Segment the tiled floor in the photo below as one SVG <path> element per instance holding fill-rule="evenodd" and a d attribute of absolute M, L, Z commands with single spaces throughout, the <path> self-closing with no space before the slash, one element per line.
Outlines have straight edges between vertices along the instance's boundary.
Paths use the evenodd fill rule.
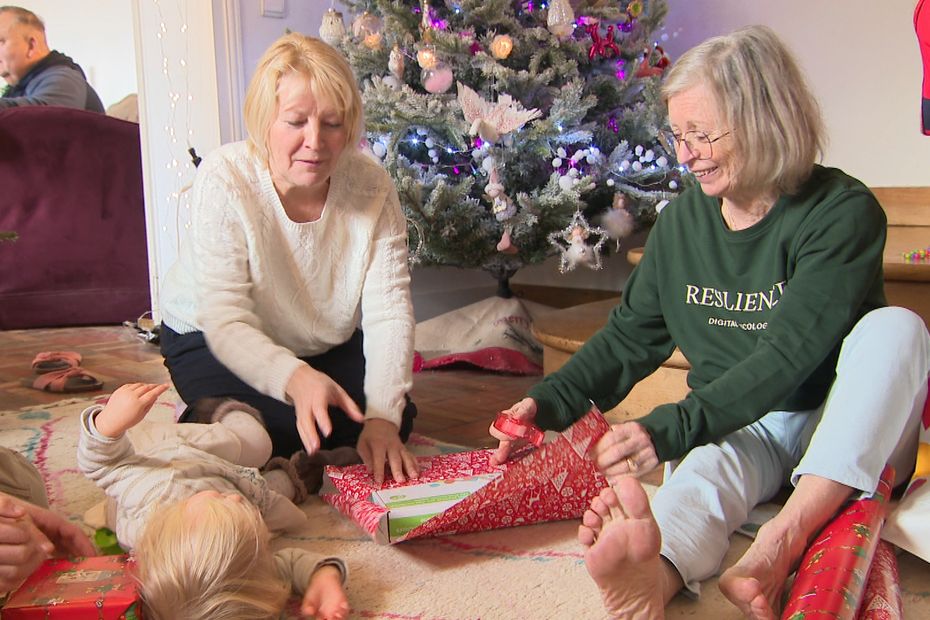
<path fill-rule="evenodd" d="M 0 331 L 0 409 L 12 409 L 53 402 L 72 396 L 39 391 L 27 386 L 35 377 L 30 362 L 38 351 L 74 350 L 84 355 L 82 366 L 104 383 L 102 393 L 108 393 L 127 382 L 159 382 L 169 380 L 157 346 L 142 341 L 133 329 L 120 326 Z M 493 442 L 487 432 L 488 425 L 498 411 L 516 402 L 539 377 L 511 376 L 471 370 L 458 369 L 415 373 L 412 396 L 420 411 L 414 428 L 417 432 L 445 441 L 473 447 L 491 446 Z"/>

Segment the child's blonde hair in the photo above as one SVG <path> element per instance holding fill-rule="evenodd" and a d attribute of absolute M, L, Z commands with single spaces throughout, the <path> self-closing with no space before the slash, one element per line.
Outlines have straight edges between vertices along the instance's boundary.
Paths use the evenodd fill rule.
<path fill-rule="evenodd" d="M 150 518 L 135 549 L 139 578 L 146 616 L 159 620 L 241 620 L 278 618 L 284 608 L 291 587 L 278 574 L 269 545 L 270 535 L 256 508 L 246 501 L 233 502 L 211 497 L 204 498 L 195 516 L 186 511 L 187 501 L 181 501 L 158 510 Z"/>

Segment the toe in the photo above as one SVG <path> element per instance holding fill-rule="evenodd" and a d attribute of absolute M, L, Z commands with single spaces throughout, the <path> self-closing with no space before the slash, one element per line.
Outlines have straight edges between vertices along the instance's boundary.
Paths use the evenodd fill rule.
<path fill-rule="evenodd" d="M 615 489 L 615 497 L 624 511 L 630 518 L 637 519 L 647 519 L 652 517 L 648 496 L 641 484 L 636 478 L 626 477 L 618 482 Z"/>

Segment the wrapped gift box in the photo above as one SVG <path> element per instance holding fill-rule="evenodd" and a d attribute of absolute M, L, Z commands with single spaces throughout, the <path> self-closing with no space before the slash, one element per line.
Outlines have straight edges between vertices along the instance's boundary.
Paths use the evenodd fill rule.
<path fill-rule="evenodd" d="M 348 516 L 379 543 L 395 543 L 415 538 L 478 531 L 580 517 L 607 482 L 586 455 L 588 450 L 610 427 L 596 407 L 570 427 L 537 449 L 527 448 L 502 466 L 492 466 L 489 460 L 494 451 L 490 449 L 419 458 L 421 478 L 403 483 L 387 482 L 379 489 L 363 465 L 326 468 L 320 497 Z"/>
<path fill-rule="evenodd" d="M 57 559 L 47 560 L 11 595 L 2 610 L 2 620 L 24 620 L 39 619 L 62 620 L 95 619 L 104 620 L 139 620 L 143 618 L 137 583 L 132 573 L 133 563 L 125 554 L 72 559 Z"/>

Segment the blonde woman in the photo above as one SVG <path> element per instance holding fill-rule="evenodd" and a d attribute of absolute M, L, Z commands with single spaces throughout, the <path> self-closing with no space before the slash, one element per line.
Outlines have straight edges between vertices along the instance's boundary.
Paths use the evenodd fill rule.
<path fill-rule="evenodd" d="M 164 280 L 161 297 L 163 324 L 161 347 L 174 384 L 188 407 L 180 421 L 203 421 L 202 404 L 212 398 L 233 398 L 259 409 L 274 443 L 274 454 L 288 458 L 298 449 L 313 453 L 342 446 L 355 447 L 380 484 L 387 466 L 396 481 L 418 476 L 416 462 L 404 446 L 417 410 L 406 394 L 412 387 L 413 319 L 407 262 L 406 225 L 392 181 L 382 167 L 358 149 L 362 126 L 361 98 L 352 70 L 340 53 L 322 41 L 294 33 L 278 39 L 263 55 L 246 93 L 245 114 L 248 141 L 226 145 L 205 157 L 198 170 L 191 196 L 192 226 L 177 261 Z"/>
<path fill-rule="evenodd" d="M 92 406 L 82 413 L 77 462 L 82 472 L 97 483 L 115 505 L 115 529 L 120 544 L 135 554 L 146 616 L 166 620 L 232 619 L 278 619 L 291 592 L 302 596 L 301 613 L 323 620 L 343 620 L 350 609 L 343 586 L 347 571 L 340 558 L 320 556 L 303 549 L 290 548 L 272 553 L 269 545 L 272 534 L 306 526 L 306 515 L 291 500 L 299 494 L 292 480 L 280 469 L 265 472 L 236 462 L 257 460 L 248 452 L 265 430 L 240 404 L 220 409 L 217 423 L 206 425 L 152 424 L 139 436 L 151 444 L 137 450 L 125 432 L 141 422 L 167 385 L 126 384 L 115 391 L 105 406 Z"/>

